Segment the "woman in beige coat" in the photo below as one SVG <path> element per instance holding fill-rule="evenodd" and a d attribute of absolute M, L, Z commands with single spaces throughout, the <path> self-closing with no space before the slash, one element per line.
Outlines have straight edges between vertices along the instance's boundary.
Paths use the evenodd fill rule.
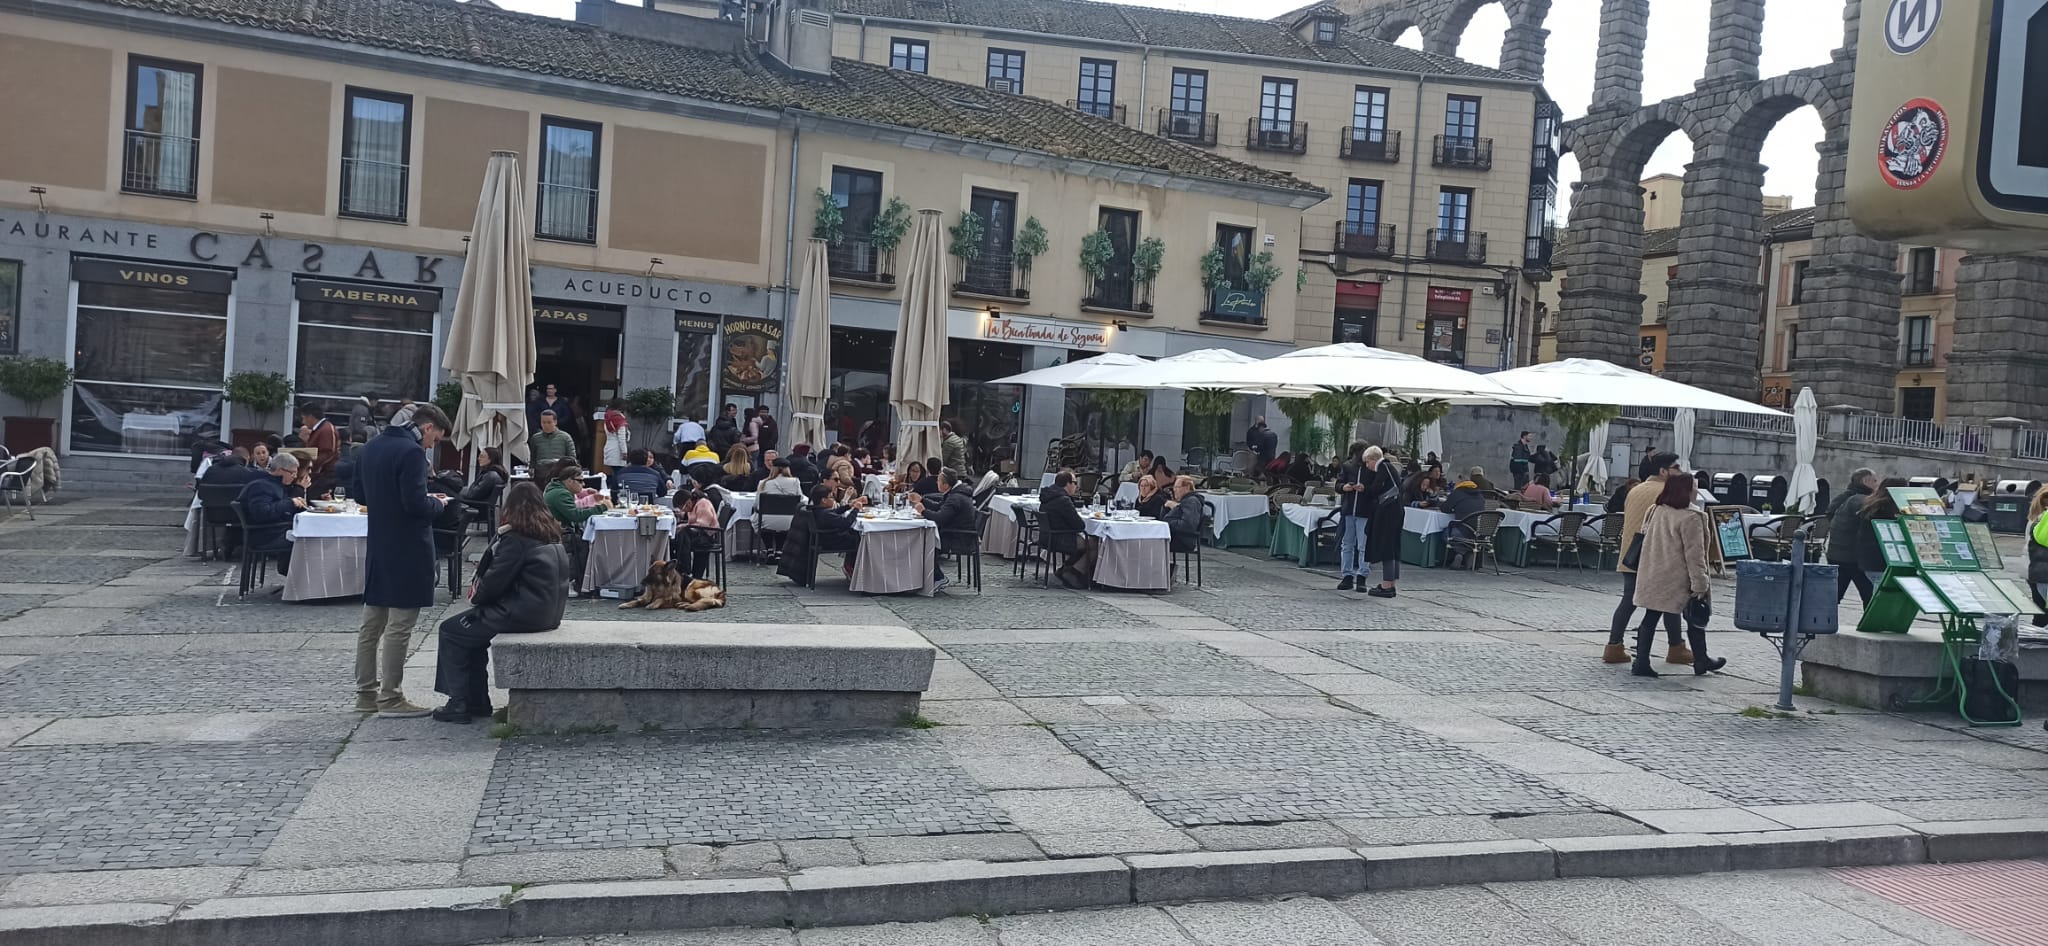
<path fill-rule="evenodd" d="M 1709 597 L 1707 542 L 1709 533 L 1706 515 L 1692 506 L 1697 484 L 1690 476 L 1667 477 L 1645 521 L 1633 603 L 1646 611 L 1637 631 L 1637 648 L 1631 671 L 1634 676 L 1659 676 L 1651 666 L 1649 648 L 1654 639 L 1657 622 L 1666 615 L 1683 615 L 1691 601 Z M 1705 627 L 1686 622 L 1695 675 L 1715 671 L 1725 665 L 1725 659 L 1709 658 L 1705 645 Z"/>

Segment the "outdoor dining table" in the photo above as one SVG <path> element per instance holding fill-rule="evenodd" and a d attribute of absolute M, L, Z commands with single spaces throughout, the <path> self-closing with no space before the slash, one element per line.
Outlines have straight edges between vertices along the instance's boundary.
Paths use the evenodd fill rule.
<path fill-rule="evenodd" d="M 757 551 L 760 543 L 753 521 L 758 501 L 758 492 L 725 492 L 725 501 L 734 512 L 723 533 L 724 552 L 729 558 L 743 551 Z"/>
<path fill-rule="evenodd" d="M 295 515 L 291 530 L 293 548 L 290 571 L 286 576 L 281 600 L 298 601 L 362 595 L 366 585 L 366 563 L 369 533 L 367 515 L 346 511 L 333 513 L 302 512 Z"/>
<path fill-rule="evenodd" d="M 1527 566 L 1531 548 L 1530 540 L 1538 536 L 1549 537 L 1555 534 L 1556 524 L 1543 525 L 1547 520 L 1562 512 L 1579 512 L 1585 514 L 1588 524 L 1597 516 L 1605 514 L 1602 507 L 1594 505 L 1575 505 L 1566 509 L 1552 510 L 1535 510 L 1501 509 L 1503 520 L 1495 538 L 1496 551 L 1502 561 L 1519 566 Z M 1582 541 L 1596 543 L 1602 538 L 1599 526 L 1587 524 L 1581 527 L 1579 536 Z"/>
<path fill-rule="evenodd" d="M 1171 586 L 1170 528 L 1166 522 L 1153 519 L 1122 519 L 1085 517 L 1084 531 L 1100 541 L 1092 580 L 1098 585 L 1129 590 L 1168 590 Z"/>
<path fill-rule="evenodd" d="M 938 523 L 928 519 L 862 515 L 855 518 L 854 529 L 860 536 L 860 545 L 849 587 L 851 591 L 867 594 L 895 594 L 914 592 L 929 597 L 935 593 L 934 570 L 938 545 Z"/>
<path fill-rule="evenodd" d="M 1270 544 L 1270 501 L 1265 495 L 1253 493 L 1201 493 L 1203 497 L 1213 506 L 1212 541 L 1215 546 L 1224 548 L 1265 546 Z"/>
<path fill-rule="evenodd" d="M 1335 505 L 1307 505 L 1290 503 L 1283 505 L 1281 518 L 1273 524 L 1268 549 L 1273 557 L 1294 558 L 1303 567 L 1313 566 L 1315 549 L 1310 537 L 1326 518 L 1333 526 L 1338 522 Z M 1404 513 L 1401 562 L 1422 567 L 1436 567 L 1444 561 L 1446 534 L 1452 518 L 1445 512 L 1406 506 Z"/>
<path fill-rule="evenodd" d="M 982 542 L 982 552 L 1008 559 L 1015 557 L 1019 527 L 1017 512 L 1019 508 L 1034 513 L 1039 509 L 1038 500 L 1035 496 L 1015 495 L 996 495 L 991 497 L 988 504 L 989 516 Z"/>
<path fill-rule="evenodd" d="M 622 516 L 602 514 L 586 519 L 583 534 L 588 550 L 581 588 L 624 596 L 639 586 L 651 562 L 667 559 L 678 521 L 671 513 L 656 517 Z M 655 520 L 650 534 L 641 534 L 640 522 L 643 518 Z"/>

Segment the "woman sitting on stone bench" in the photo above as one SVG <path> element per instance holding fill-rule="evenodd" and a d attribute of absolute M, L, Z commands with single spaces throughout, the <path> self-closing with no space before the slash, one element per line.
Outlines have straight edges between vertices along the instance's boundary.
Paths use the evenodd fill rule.
<path fill-rule="evenodd" d="M 449 699 L 431 714 L 435 720 L 463 724 L 493 714 L 487 679 L 490 642 L 497 634 L 547 631 L 559 627 L 566 608 L 569 559 L 561 544 L 562 530 L 534 483 L 524 482 L 513 485 L 504 498 L 496 540 L 480 561 L 470 596 L 471 609 L 450 617 L 440 624 L 435 689 Z"/>

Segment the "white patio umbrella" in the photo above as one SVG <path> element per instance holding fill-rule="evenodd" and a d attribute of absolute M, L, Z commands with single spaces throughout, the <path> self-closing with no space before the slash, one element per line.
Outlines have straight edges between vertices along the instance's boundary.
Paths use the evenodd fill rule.
<path fill-rule="evenodd" d="M 921 210 L 913 232 L 891 368 L 890 399 L 901 428 L 897 442 L 900 457 L 942 456 L 941 439 L 936 428 L 949 391 L 949 360 L 946 327 L 949 293 L 940 211 Z"/>
<path fill-rule="evenodd" d="M 1258 359 L 1232 350 L 1211 348 L 1197 350 L 1152 361 L 1139 360 L 1137 365 L 1115 371 L 1091 371 L 1063 385 L 1068 388 L 1193 389 L 1232 389 L 1233 385 L 1211 383 L 1220 367 L 1257 363 Z M 1111 356 L 1099 356 L 1073 364 L 1086 364 Z"/>
<path fill-rule="evenodd" d="M 1418 459 L 1434 452 L 1441 460 L 1443 457 L 1443 445 L 1441 421 L 1433 421 L 1423 429 L 1418 446 L 1419 455 Z M 1386 422 L 1384 441 L 1391 444 L 1406 444 L 1407 427 L 1390 415 Z"/>
<path fill-rule="evenodd" d="M 513 460 L 528 460 L 524 389 L 531 383 L 536 364 L 530 277 L 528 234 L 532 233 L 525 208 L 517 152 L 496 151 L 488 161 L 443 358 L 443 367 L 462 384 L 463 396 L 451 433 L 458 450 L 500 445 Z"/>
<path fill-rule="evenodd" d="M 1796 508 L 1809 515 L 1817 512 L 1818 480 L 1813 464 L 1817 445 L 1817 401 L 1810 387 L 1804 387 L 1796 400 L 1794 412 L 1796 466 L 1791 479 L 1788 492 L 1788 508 Z"/>
<path fill-rule="evenodd" d="M 1696 411 L 1692 408 L 1686 407 L 1676 410 L 1674 420 L 1674 445 L 1673 450 L 1677 455 L 1681 469 L 1691 470 L 1690 451 L 1695 438 Z"/>
<path fill-rule="evenodd" d="M 1119 353 L 1107 353 L 1102 355 L 1071 361 L 1064 364 L 1029 371 L 988 382 L 988 384 L 1014 384 L 1040 387 L 1063 388 L 1072 387 L 1121 388 L 1134 386 L 1124 382 L 1134 377 L 1133 371 L 1152 363 L 1140 357 Z"/>
<path fill-rule="evenodd" d="M 1768 407 L 1605 362 L 1575 358 L 1534 365 L 1486 375 L 1488 380 L 1509 389 L 1512 393 L 1546 401 L 1574 404 L 1670 407 L 1782 416 L 1783 412 Z"/>
<path fill-rule="evenodd" d="M 1608 476 L 1607 450 L 1610 433 L 1610 424 L 1603 422 L 1591 430 L 1588 437 L 1588 452 L 1580 466 L 1581 472 L 1576 492 L 1600 493 Z"/>
<path fill-rule="evenodd" d="M 807 242 L 792 324 L 788 333 L 791 359 L 788 378 L 791 401 L 791 433 L 787 442 L 819 444 L 824 442 L 825 426 L 823 413 L 830 391 L 830 296 L 826 241 L 812 238 Z"/>
<path fill-rule="evenodd" d="M 1253 390 L 1275 396 L 1305 397 L 1330 389 L 1363 389 L 1392 398 L 1408 400 L 1484 400 L 1500 403 L 1531 403 L 1551 398 L 1519 399 L 1515 392 L 1486 376 L 1418 357 L 1355 343 L 1343 343 L 1298 350 L 1247 364 L 1219 364 L 1208 384 L 1174 384 L 1183 388 L 1228 386 L 1240 390 Z"/>

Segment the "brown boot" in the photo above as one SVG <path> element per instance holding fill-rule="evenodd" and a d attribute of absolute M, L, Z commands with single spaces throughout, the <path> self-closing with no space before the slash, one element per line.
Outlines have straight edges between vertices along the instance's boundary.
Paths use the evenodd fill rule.
<path fill-rule="evenodd" d="M 1625 664 L 1631 662 L 1631 656 L 1626 645 L 1621 643 L 1610 643 L 1605 646 L 1603 653 L 1603 662 L 1609 664 Z"/>
<path fill-rule="evenodd" d="M 1668 645 L 1665 663 L 1689 665 L 1693 663 L 1693 653 L 1686 644 L 1673 642 Z"/>

